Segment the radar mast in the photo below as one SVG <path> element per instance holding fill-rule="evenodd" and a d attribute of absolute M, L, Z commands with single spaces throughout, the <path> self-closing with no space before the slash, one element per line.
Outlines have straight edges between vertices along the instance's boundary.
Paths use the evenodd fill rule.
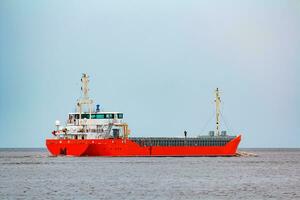
<path fill-rule="evenodd" d="M 217 87 L 215 91 L 215 95 L 216 111 L 216 135 L 219 136 L 220 136 L 220 105 L 221 101 L 220 97 L 219 90 Z"/>
<path fill-rule="evenodd" d="M 87 105 L 89 109 L 89 119 L 91 119 L 92 108 L 93 100 L 89 98 L 88 91 L 89 93 L 89 89 L 88 85 L 89 81 L 89 76 L 85 73 L 84 72 L 81 79 L 82 85 L 81 89 L 82 93 L 82 97 L 81 98 L 77 100 L 77 111 L 79 114 L 79 125 L 81 125 L 81 117 L 83 109 L 83 105 Z"/>

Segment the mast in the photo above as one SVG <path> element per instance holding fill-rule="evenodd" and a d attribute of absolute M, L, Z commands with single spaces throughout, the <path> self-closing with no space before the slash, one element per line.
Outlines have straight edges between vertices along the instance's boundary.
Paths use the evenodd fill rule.
<path fill-rule="evenodd" d="M 93 102 L 89 97 L 88 93 L 89 91 L 88 82 L 89 84 L 89 76 L 86 74 L 84 72 L 81 79 L 82 85 L 81 89 L 82 93 L 82 98 L 77 100 L 77 111 L 79 114 L 79 125 L 81 125 L 81 115 L 83 110 L 82 107 L 84 105 L 88 105 L 89 111 L 89 119 L 91 119 L 92 106 Z M 87 125 L 86 123 L 85 125 Z"/>
<path fill-rule="evenodd" d="M 219 90 L 217 87 L 215 91 L 215 95 L 216 111 L 216 135 L 219 136 L 220 136 L 220 105 L 221 101 L 220 97 Z"/>

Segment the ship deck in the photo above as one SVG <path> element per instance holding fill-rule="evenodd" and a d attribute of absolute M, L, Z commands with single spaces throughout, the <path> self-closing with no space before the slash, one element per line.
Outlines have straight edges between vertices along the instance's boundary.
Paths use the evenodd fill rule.
<path fill-rule="evenodd" d="M 235 136 L 200 136 L 198 137 L 189 137 L 185 138 L 171 137 L 130 137 L 129 139 L 138 144 L 141 146 L 223 146 L 225 145 L 233 139 L 237 137 Z"/>

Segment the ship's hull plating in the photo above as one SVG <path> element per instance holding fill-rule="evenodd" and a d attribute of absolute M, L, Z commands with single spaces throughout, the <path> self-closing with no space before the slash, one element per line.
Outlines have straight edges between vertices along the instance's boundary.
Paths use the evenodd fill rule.
<path fill-rule="evenodd" d="M 123 157 L 138 156 L 201 156 L 233 156 L 237 153 L 237 148 L 242 137 L 239 135 L 223 146 L 141 146 L 129 139 L 124 140 L 122 139 L 90 139 L 82 140 L 60 139 L 46 139 L 46 145 L 50 153 L 55 156 L 59 155 L 80 156 L 119 156 Z"/>

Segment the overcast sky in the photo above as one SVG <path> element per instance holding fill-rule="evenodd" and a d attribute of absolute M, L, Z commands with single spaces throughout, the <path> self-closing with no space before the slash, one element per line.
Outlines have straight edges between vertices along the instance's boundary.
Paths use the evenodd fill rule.
<path fill-rule="evenodd" d="M 300 77 L 300 1 L 259 0 L 241 1 L 198 1 L 194 0 L 176 1 L 161 1 L 157 0 L 147 1 L 132 0 L 126 1 L 22 1 L 0 0 L 0 147 L 45 147 L 45 138 L 50 137 L 56 120 L 65 121 L 68 113 L 74 111 L 76 99 L 80 96 L 80 79 L 83 72 L 90 74 L 90 95 L 105 111 L 118 111 L 123 112 L 134 136 L 182 136 L 185 129 L 191 137 L 214 129 L 214 117 L 213 91 L 218 86 L 221 91 L 223 120 L 221 126 L 232 134 L 243 134 L 241 147 L 300 147 Z"/>

